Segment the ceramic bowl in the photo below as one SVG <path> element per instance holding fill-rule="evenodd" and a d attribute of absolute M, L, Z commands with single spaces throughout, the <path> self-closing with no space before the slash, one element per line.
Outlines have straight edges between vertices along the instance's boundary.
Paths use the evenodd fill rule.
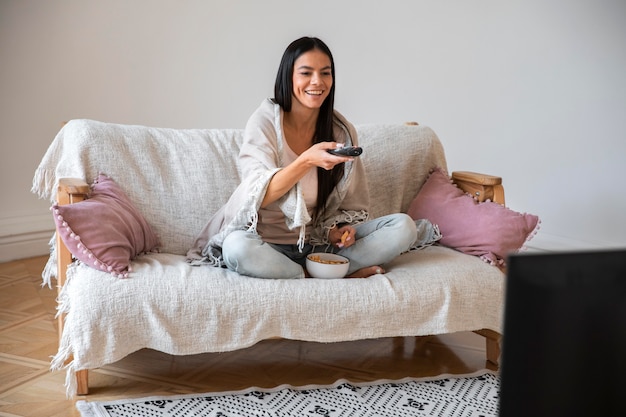
<path fill-rule="evenodd" d="M 333 279 L 343 278 L 346 274 L 349 268 L 349 259 L 339 255 L 330 253 L 312 253 L 307 256 L 306 263 L 306 268 L 312 278 Z"/>

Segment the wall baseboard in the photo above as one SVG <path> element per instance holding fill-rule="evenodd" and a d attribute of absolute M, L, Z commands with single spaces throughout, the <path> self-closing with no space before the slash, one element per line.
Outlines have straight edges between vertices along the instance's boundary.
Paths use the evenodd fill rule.
<path fill-rule="evenodd" d="M 54 231 L 54 225 L 50 214 L 39 214 L 35 215 L 29 215 L 0 219 L 0 262 L 5 262 L 49 254 L 49 243 Z"/>
<path fill-rule="evenodd" d="M 538 233 L 526 246 L 528 251 L 539 252 L 577 251 L 596 250 L 618 248 L 624 248 L 626 245 L 613 242 L 597 241 L 585 241 L 548 234 Z"/>

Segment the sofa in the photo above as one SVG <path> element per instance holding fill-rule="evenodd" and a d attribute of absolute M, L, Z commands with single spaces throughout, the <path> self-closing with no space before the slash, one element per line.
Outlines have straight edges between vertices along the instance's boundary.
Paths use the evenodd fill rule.
<path fill-rule="evenodd" d="M 446 220 L 432 220 L 431 238 L 385 266 L 385 272 L 366 279 L 334 279 L 266 280 L 243 276 L 224 268 L 190 265 L 185 255 L 209 217 L 224 204 L 240 181 L 237 160 L 243 129 L 173 129 L 108 123 L 91 120 L 73 120 L 65 124 L 53 140 L 35 173 L 32 191 L 51 201 L 57 231 L 51 242 L 51 256 L 42 276 L 49 286 L 55 277 L 58 285 L 59 348 L 50 365 L 53 370 L 65 369 L 68 396 L 88 394 L 88 370 L 111 364 L 140 349 L 150 348 L 176 356 L 243 349 L 269 337 L 328 343 L 373 338 L 434 335 L 473 330 L 486 337 L 487 359 L 497 364 L 502 323 L 504 280 L 502 264 L 506 254 L 474 253 L 452 243 L 444 244 Z M 375 217 L 390 213 L 416 211 L 417 196 L 435 172 L 448 175 L 443 146 L 432 129 L 413 123 L 356 126 L 371 197 L 370 216 Z M 475 207 L 487 206 L 526 220 L 526 215 L 506 209 L 500 177 L 460 171 L 445 181 Z M 463 213 L 450 213 L 457 220 L 480 224 Z M 527 240 L 535 226 L 530 223 L 521 236 Z M 434 208 L 435 214 L 446 211 Z"/>

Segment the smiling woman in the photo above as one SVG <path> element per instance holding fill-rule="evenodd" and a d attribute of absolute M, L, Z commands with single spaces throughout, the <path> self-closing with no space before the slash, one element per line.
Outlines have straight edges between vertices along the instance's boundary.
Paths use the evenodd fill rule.
<path fill-rule="evenodd" d="M 218 266 L 225 266 L 243 275 L 265 278 L 303 278 L 307 275 L 306 256 L 314 252 L 335 252 L 349 259 L 348 277 L 363 278 L 384 272 L 383 265 L 409 249 L 415 242 L 417 233 L 415 222 L 405 214 L 392 214 L 369 221 L 369 196 L 364 168 L 358 157 L 332 154 L 326 151 L 345 146 L 359 146 L 355 127 L 334 109 L 335 79 L 335 65 L 330 49 L 318 38 L 305 37 L 292 42 L 284 52 L 276 78 L 274 99 L 264 101 L 247 123 L 240 155 L 243 181 L 223 208 L 208 223 L 189 253 L 190 258 Z"/>

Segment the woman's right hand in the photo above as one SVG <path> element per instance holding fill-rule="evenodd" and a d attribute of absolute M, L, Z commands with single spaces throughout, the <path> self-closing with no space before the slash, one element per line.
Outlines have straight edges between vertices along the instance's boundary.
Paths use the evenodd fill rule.
<path fill-rule="evenodd" d="M 351 157 L 334 155 L 328 152 L 328 150 L 335 149 L 342 146 L 336 142 L 321 142 L 313 145 L 300 155 L 301 157 L 305 157 L 311 164 L 322 168 L 326 170 L 331 170 L 338 164 L 351 161 L 355 158 Z"/>

